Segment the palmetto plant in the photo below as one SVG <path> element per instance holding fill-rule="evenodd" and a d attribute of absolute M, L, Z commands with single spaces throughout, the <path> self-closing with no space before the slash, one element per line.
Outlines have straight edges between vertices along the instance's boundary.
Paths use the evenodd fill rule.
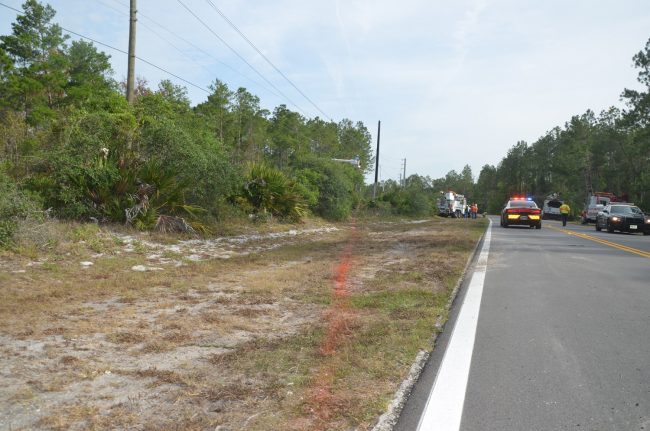
<path fill-rule="evenodd" d="M 204 210 L 200 207 L 188 204 L 185 197 L 191 185 L 186 181 L 181 181 L 177 173 L 172 169 L 155 160 L 143 161 L 137 158 L 113 156 L 85 169 L 73 182 L 82 187 L 91 207 L 91 212 L 108 221 L 125 222 L 142 229 L 152 228 L 160 215 L 175 216 L 188 216 L 193 219 Z"/>
<path fill-rule="evenodd" d="M 141 222 L 145 228 L 153 227 L 160 215 L 184 217 L 188 216 L 193 219 L 206 210 L 196 205 L 187 204 L 186 195 L 191 186 L 189 181 L 180 179 L 178 175 L 173 169 L 167 168 L 159 161 L 152 160 L 142 165 L 138 172 L 139 189 L 138 201 L 147 200 L 148 208 L 142 215 Z"/>
<path fill-rule="evenodd" d="M 283 172 L 276 168 L 263 163 L 250 165 L 242 193 L 242 197 L 248 202 L 256 213 L 268 213 L 274 216 L 298 220 L 306 214 L 307 209 L 304 199 L 296 189 L 295 182 L 289 179 Z"/>

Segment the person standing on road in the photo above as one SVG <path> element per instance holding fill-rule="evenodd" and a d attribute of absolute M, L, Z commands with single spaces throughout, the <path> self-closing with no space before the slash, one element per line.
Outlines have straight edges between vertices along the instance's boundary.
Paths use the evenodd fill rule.
<path fill-rule="evenodd" d="M 565 202 L 560 206 L 559 210 L 561 215 L 562 223 L 563 226 L 566 226 L 567 221 L 569 213 L 570 213 L 570 209 L 569 205 Z"/>
<path fill-rule="evenodd" d="M 476 219 L 477 217 L 478 207 L 476 203 L 473 203 L 471 207 L 471 217 L 472 219 Z"/>

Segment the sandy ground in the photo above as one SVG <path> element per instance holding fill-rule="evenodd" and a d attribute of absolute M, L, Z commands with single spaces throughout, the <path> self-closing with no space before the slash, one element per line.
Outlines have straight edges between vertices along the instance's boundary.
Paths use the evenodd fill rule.
<path fill-rule="evenodd" d="M 283 423 L 274 410 L 301 404 L 291 400 L 301 392 L 293 387 L 291 360 L 281 366 L 290 368 L 273 374 L 269 365 L 251 370 L 238 365 L 237 356 L 262 344 L 273 347 L 274 340 L 287 340 L 322 326 L 336 266 L 350 232 L 350 225 L 330 225 L 263 234 L 159 242 L 146 235 L 129 235 L 100 231 L 105 241 L 115 245 L 99 252 L 71 253 L 61 256 L 33 256 L 29 259 L 14 257 L 0 260 L 1 290 L 13 300 L 0 311 L 0 430 L 57 429 L 132 429 L 136 430 L 189 429 L 207 430 L 266 429 L 264 423 Z M 374 244 L 371 252 L 355 259 L 355 269 L 350 278 L 351 289 L 362 292 L 367 281 L 374 279 L 378 271 L 401 264 L 426 250 L 417 239 L 431 236 L 431 228 L 424 220 L 390 224 L 377 224 L 365 232 L 363 241 Z M 309 429 L 308 421 L 294 423 L 294 429 Z"/>

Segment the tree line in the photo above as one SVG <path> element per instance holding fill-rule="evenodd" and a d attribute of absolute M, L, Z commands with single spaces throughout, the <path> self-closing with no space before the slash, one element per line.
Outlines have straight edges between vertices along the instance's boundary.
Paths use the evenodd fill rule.
<path fill-rule="evenodd" d="M 612 107 L 597 114 L 589 110 L 568 120 L 564 125 L 553 128 L 531 144 L 521 140 L 512 146 L 496 166 L 487 164 L 483 166 L 475 183 L 470 166 L 465 166 L 462 172 L 450 171 L 445 177 L 436 179 L 417 177 L 416 183 L 425 183 L 430 194 L 449 189 L 466 194 L 473 201 L 477 202 L 482 211 L 498 213 L 511 195 L 524 195 L 533 197 L 540 205 L 548 194 L 555 193 L 570 203 L 574 214 L 579 214 L 589 193 L 596 191 L 609 191 L 626 198 L 650 213 L 650 39 L 644 48 L 633 56 L 633 63 L 638 72 L 638 82 L 642 85 L 640 90 L 624 89 L 620 98 L 626 103 L 623 109 Z"/>
<path fill-rule="evenodd" d="M 192 107 L 185 88 L 165 79 L 153 89 L 144 78 L 137 79 L 135 103 L 126 103 L 123 84 L 113 79 L 109 56 L 87 41 L 71 40 L 54 21 L 55 10 L 34 0 L 27 0 L 12 26 L 12 33 L 0 37 L 0 245 L 7 244 L 21 219 L 44 213 L 61 218 L 126 223 L 142 229 L 177 225 L 180 219 L 191 229 L 200 230 L 229 217 L 296 220 L 310 213 L 332 220 L 345 220 L 355 207 L 368 207 L 380 213 L 420 216 L 435 214 L 439 192 L 450 189 L 464 194 L 483 211 L 496 213 L 512 193 L 533 196 L 540 202 L 548 193 L 559 193 L 578 212 L 589 192 L 598 190 L 624 194 L 647 211 L 650 207 L 650 41 L 633 58 L 642 90 L 623 90 L 624 109 L 611 108 L 596 115 L 590 110 L 552 129 L 533 143 L 517 142 L 497 165 L 483 165 L 476 181 L 468 164 L 459 172 L 452 170 L 440 179 L 414 174 L 400 184 L 393 180 L 382 181 L 378 196 L 373 201 L 372 186 L 364 185 L 364 174 L 372 168 L 371 134 L 363 123 L 345 119 L 337 122 L 305 117 L 281 104 L 271 112 L 261 107 L 260 99 L 244 88 L 230 89 L 227 84 L 215 78 L 206 100 Z M 333 159 L 358 159 L 360 168 Z"/>
<path fill-rule="evenodd" d="M 54 21 L 55 9 L 36 0 L 27 0 L 12 26 L 12 33 L 0 37 L 0 181 L 0 240 L 9 238 L 18 218 L 44 210 L 60 218 L 128 223 L 146 230 L 166 220 L 182 218 L 198 230 L 227 217 L 281 218 L 295 221 L 309 212 L 333 220 L 345 219 L 364 196 L 363 175 L 371 162 L 371 135 L 363 123 L 345 119 L 337 122 L 304 117 L 281 104 L 272 111 L 262 108 L 258 97 L 244 88 L 230 89 L 227 84 L 215 78 L 206 100 L 192 107 L 185 88 L 165 79 L 153 89 L 144 78 L 138 78 L 133 105 L 125 102 L 124 84 L 113 79 L 109 56 L 87 41 L 70 39 Z M 337 160 L 358 158 L 360 168 Z"/>

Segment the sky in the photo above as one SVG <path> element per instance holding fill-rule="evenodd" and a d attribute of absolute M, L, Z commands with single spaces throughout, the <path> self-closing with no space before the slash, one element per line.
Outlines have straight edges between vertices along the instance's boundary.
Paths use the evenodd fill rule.
<path fill-rule="evenodd" d="M 484 164 L 496 165 L 520 139 L 532 144 L 547 131 L 590 109 L 597 113 L 611 106 L 624 107 L 619 97 L 624 88 L 639 88 L 632 58 L 650 39 L 650 1 L 644 0 L 401 0 L 138 0 L 138 21 L 136 55 L 196 85 L 196 88 L 143 62 L 136 62 L 136 74 L 145 78 L 154 89 L 163 78 L 187 87 L 193 105 L 205 101 L 209 85 L 217 78 L 233 89 L 244 87 L 261 98 L 261 105 L 271 111 L 281 103 L 309 118 L 362 121 L 371 133 L 376 147 L 377 123 L 381 120 L 380 179 L 398 179 L 406 158 L 406 176 L 416 173 L 438 179 L 469 164 L 476 178 Z M 55 21 L 65 28 L 126 51 L 128 47 L 128 0 L 49 0 L 56 13 Z M 127 55 L 97 46 L 111 56 L 115 79 L 122 80 L 126 75 Z M 0 6 L 0 34 L 9 34 L 16 13 Z M 217 8 L 259 49 L 260 55 L 217 13 Z M 22 0 L 0 0 L 4 4 L 20 9 Z"/>

